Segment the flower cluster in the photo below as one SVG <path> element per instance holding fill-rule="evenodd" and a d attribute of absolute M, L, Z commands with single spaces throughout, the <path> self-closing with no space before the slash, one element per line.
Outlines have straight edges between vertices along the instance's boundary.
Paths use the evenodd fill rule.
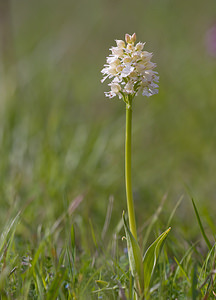
<path fill-rule="evenodd" d="M 103 82 L 108 78 L 113 80 L 108 84 L 111 88 L 111 91 L 105 93 L 106 96 L 110 98 L 117 96 L 127 102 L 127 98 L 130 94 L 131 98 L 132 98 L 140 92 L 141 92 L 143 96 L 150 96 L 158 93 L 157 87 L 159 86 L 155 83 L 159 81 L 158 72 L 152 70 L 156 67 L 155 63 L 151 62 L 152 55 L 153 54 L 143 50 L 145 43 L 137 42 L 139 43 L 135 44 L 136 38 L 135 32 L 132 36 L 128 34 L 125 35 L 125 42 L 122 40 L 116 40 L 117 47 L 111 47 L 110 49 L 112 53 L 107 58 L 107 62 L 101 72 L 105 77 L 100 81 Z"/>

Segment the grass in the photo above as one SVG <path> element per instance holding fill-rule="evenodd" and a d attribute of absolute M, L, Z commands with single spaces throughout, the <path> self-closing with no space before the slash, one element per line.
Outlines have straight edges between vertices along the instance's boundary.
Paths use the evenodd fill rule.
<path fill-rule="evenodd" d="M 58 219 L 50 228 L 38 226 L 37 231 L 30 241 L 25 241 L 19 233 L 22 222 L 22 212 L 6 223 L 2 231 L 0 248 L 1 262 L 0 289 L 2 299 L 111 299 L 132 299 L 132 279 L 128 269 L 128 257 L 124 247 L 126 243 L 121 241 L 119 233 L 122 223 L 118 227 L 112 236 L 105 242 L 104 238 L 98 237 L 99 232 L 95 230 L 91 221 L 89 225 L 91 233 L 91 245 L 82 243 L 82 239 L 86 239 L 86 235 L 82 235 L 83 226 L 81 216 L 71 217 L 75 212 L 83 197 L 74 200 L 67 212 Z M 172 235 L 167 241 L 161 256 L 151 283 L 151 299 L 184 299 L 189 296 L 193 299 L 214 299 L 215 255 L 215 244 L 208 251 L 200 248 L 199 243 L 190 244 L 184 241 L 186 248 L 185 253 L 180 249 L 182 257 L 174 248 L 180 245 L 180 241 L 173 240 Z M 156 220 L 155 229 L 159 225 Z"/>
<path fill-rule="evenodd" d="M 81 2 L 61 1 L 61 8 L 58 1 L 38 1 L 34 4 L 24 0 L 19 3 L 11 1 L 11 20 L 12 34 L 9 38 L 10 57 L 1 45 L 0 74 L 0 209 L 0 292 L 3 299 L 131 299 L 133 283 L 128 268 L 128 259 L 121 215 L 126 206 L 124 186 L 124 106 L 122 102 L 105 100 L 103 94 L 105 87 L 100 84 L 100 71 L 114 39 L 136 31 L 139 40 L 147 41 L 146 50 L 153 49 L 160 76 L 160 90 L 158 95 L 148 101 L 140 96 L 134 104 L 133 119 L 133 157 L 132 168 L 135 206 L 138 228 L 138 236 L 144 252 L 157 236 L 171 225 L 172 229 L 162 251 L 151 282 L 151 299 L 215 299 L 215 212 L 215 131 L 216 87 L 215 58 L 208 56 L 205 46 L 205 33 L 214 21 L 213 0 L 205 7 L 201 1 L 182 1 L 174 3 L 159 0 L 130 2 L 85 1 Z M 189 186 L 193 197 L 189 196 L 185 186 Z"/>

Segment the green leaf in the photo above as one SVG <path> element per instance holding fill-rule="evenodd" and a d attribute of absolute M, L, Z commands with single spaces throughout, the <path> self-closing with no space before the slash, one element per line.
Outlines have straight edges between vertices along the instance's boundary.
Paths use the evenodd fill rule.
<path fill-rule="evenodd" d="M 166 238 L 171 228 L 169 228 L 159 236 L 149 247 L 144 255 L 143 261 L 144 277 L 144 293 L 146 298 L 148 297 L 150 281 L 155 268 L 156 263 L 161 249 Z"/>
<path fill-rule="evenodd" d="M 194 209 L 197 219 L 201 232 L 206 243 L 210 251 L 212 247 L 210 242 L 206 234 L 205 233 L 201 220 L 199 216 L 199 214 L 194 201 L 193 198 L 191 198 Z"/>
<path fill-rule="evenodd" d="M 198 275 L 197 272 L 197 265 L 196 263 L 192 271 L 192 281 L 191 288 L 192 300 L 196 300 L 198 298 L 199 294 L 199 292 L 197 288 L 198 279 L 197 276 Z"/>
<path fill-rule="evenodd" d="M 135 279 L 138 279 L 141 291 L 142 289 L 143 291 L 143 277 L 142 260 L 140 248 L 137 241 L 136 240 L 132 234 L 127 224 L 125 219 L 124 212 L 123 213 L 123 219 L 125 231 L 126 235 L 128 252 L 130 268 L 132 275 Z"/>
<path fill-rule="evenodd" d="M 75 238 L 75 234 L 74 225 L 72 225 L 71 228 L 71 233 L 70 231 L 71 235 L 71 250 L 73 264 L 75 262 L 76 246 Z"/>
<path fill-rule="evenodd" d="M 58 271 L 57 271 L 55 276 L 52 282 L 46 297 L 47 300 L 57 299 L 63 282 L 65 279 L 67 275 L 67 269 L 64 267 L 60 267 Z"/>
<path fill-rule="evenodd" d="M 176 263 L 177 263 L 178 267 L 181 272 L 181 274 L 185 277 L 189 284 L 190 284 L 190 280 L 188 276 L 183 268 L 183 265 L 182 267 L 181 262 L 180 264 L 175 256 L 174 259 Z"/>
<path fill-rule="evenodd" d="M 99 280 L 94 281 L 96 282 L 100 289 L 102 289 L 106 287 L 108 287 L 109 283 L 107 281 Z"/>
<path fill-rule="evenodd" d="M 7 244 L 7 248 L 9 251 L 8 247 L 11 247 L 11 242 L 12 244 L 13 239 L 16 229 L 18 223 L 20 219 L 20 212 L 18 212 L 18 213 L 13 220 L 9 221 L 5 226 L 3 230 L 1 231 L 0 242 L 0 253 L 2 256 L 2 253 L 4 250 L 5 245 Z M 7 252 L 9 252 L 8 250 Z"/>
<path fill-rule="evenodd" d="M 94 229 L 91 221 L 89 218 L 90 227 L 92 235 L 92 237 L 95 247 L 98 248 L 97 242 L 96 239 Z"/>

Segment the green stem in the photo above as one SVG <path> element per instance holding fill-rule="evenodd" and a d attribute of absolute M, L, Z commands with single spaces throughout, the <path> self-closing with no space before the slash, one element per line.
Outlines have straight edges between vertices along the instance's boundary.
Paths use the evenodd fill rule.
<path fill-rule="evenodd" d="M 125 145 L 125 178 L 126 188 L 127 204 L 129 220 L 129 224 L 130 230 L 135 239 L 137 240 L 137 236 L 136 225 L 134 207 L 132 191 L 131 169 L 131 138 L 132 118 L 132 97 L 128 96 L 127 101 L 128 99 L 126 106 L 126 124 Z"/>

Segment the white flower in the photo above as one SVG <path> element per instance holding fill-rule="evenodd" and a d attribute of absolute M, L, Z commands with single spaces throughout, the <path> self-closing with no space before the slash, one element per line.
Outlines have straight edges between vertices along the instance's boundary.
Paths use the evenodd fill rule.
<path fill-rule="evenodd" d="M 127 43 L 127 50 L 134 50 L 134 48 L 133 44 L 129 43 L 128 45 Z"/>
<path fill-rule="evenodd" d="M 134 85 L 133 82 L 128 82 L 125 86 L 123 92 L 126 92 L 128 94 L 133 94 L 134 92 L 134 88 L 133 90 Z"/>
<path fill-rule="evenodd" d="M 121 86 L 117 83 L 113 82 L 109 85 L 111 86 L 111 91 L 117 94 L 118 94 L 121 89 Z"/>
<path fill-rule="evenodd" d="M 120 60 L 118 58 L 114 57 L 110 57 L 107 59 L 107 63 L 109 63 L 109 66 L 113 67 L 117 67 L 120 63 Z"/>
<path fill-rule="evenodd" d="M 130 65 L 126 65 L 124 69 L 123 69 L 121 73 L 121 77 L 127 77 L 134 71 L 134 67 Z"/>
<path fill-rule="evenodd" d="M 123 49 L 121 48 L 115 47 L 113 47 L 109 50 L 111 50 L 113 55 L 119 57 L 123 55 Z"/>
<path fill-rule="evenodd" d="M 125 48 L 125 42 L 122 40 L 116 40 L 117 47 L 121 49 L 124 48 Z"/>
<path fill-rule="evenodd" d="M 125 56 L 122 61 L 123 61 L 124 64 L 131 63 L 132 61 L 132 57 L 128 56 Z"/>
<path fill-rule="evenodd" d="M 107 58 L 107 62 L 101 72 L 104 76 L 101 82 L 102 82 L 108 78 L 111 79 L 111 83 L 107 85 L 111 87 L 111 92 L 105 92 L 105 95 L 110 98 L 117 96 L 126 102 L 129 94 L 132 98 L 140 92 L 144 96 L 150 96 L 158 93 L 158 86 L 156 83 L 159 79 L 158 73 L 152 70 L 156 67 L 155 63 L 151 62 L 152 55 L 153 54 L 143 50 L 145 43 L 137 42 L 139 43 L 135 44 L 136 40 L 136 35 L 135 33 L 132 35 L 126 34 L 125 39 L 126 43 L 122 40 L 116 40 L 117 47 L 111 47 L 110 49 L 112 53 Z"/>
<path fill-rule="evenodd" d="M 113 82 L 108 85 L 111 86 L 111 91 L 109 92 L 105 92 L 105 96 L 111 98 L 112 98 L 118 95 L 119 99 L 123 98 L 122 97 L 121 92 L 120 94 L 121 88 L 121 87 L 117 82 Z"/>
<path fill-rule="evenodd" d="M 145 44 L 146 43 L 142 43 L 140 42 L 136 44 L 135 50 L 138 51 L 142 51 L 143 48 Z"/>

